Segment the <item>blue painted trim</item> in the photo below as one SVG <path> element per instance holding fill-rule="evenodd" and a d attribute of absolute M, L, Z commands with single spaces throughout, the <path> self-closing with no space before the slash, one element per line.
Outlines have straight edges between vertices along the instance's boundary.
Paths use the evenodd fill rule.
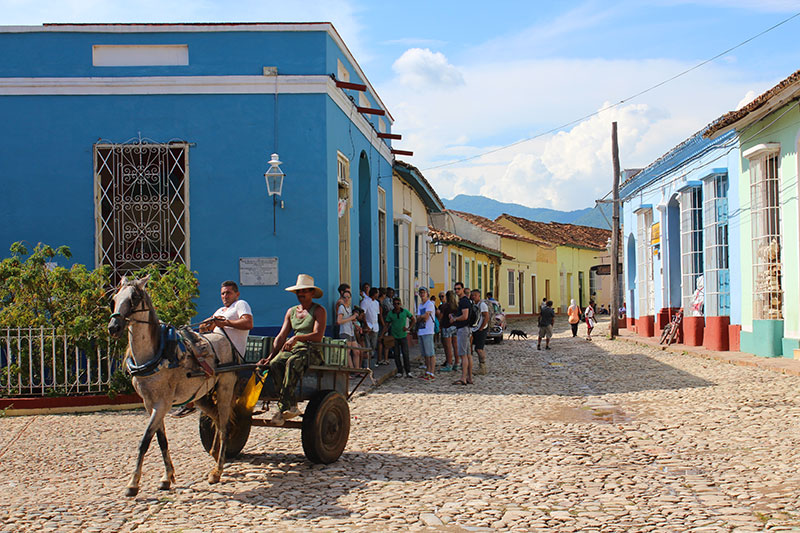
<path fill-rule="evenodd" d="M 717 176 L 723 175 L 727 176 L 728 172 L 728 168 L 715 168 L 710 170 L 707 174 L 700 178 L 699 177 L 700 181 L 706 181 Z"/>
<path fill-rule="evenodd" d="M 638 208 L 634 209 L 633 212 L 634 214 L 638 214 L 638 212 L 646 210 L 652 210 L 653 207 L 652 204 L 641 204 Z"/>
<path fill-rule="evenodd" d="M 698 188 L 702 187 L 702 182 L 700 181 L 688 181 L 682 186 L 676 189 L 676 192 L 681 192 L 691 188 Z"/>

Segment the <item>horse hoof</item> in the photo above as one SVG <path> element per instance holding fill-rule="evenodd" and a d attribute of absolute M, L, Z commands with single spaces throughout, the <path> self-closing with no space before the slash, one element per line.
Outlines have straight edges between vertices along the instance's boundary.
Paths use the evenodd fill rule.
<path fill-rule="evenodd" d="M 129 487 L 126 489 L 125 496 L 128 497 L 134 497 L 138 494 L 139 488 L 137 487 Z"/>
<path fill-rule="evenodd" d="M 215 484 L 219 482 L 221 477 L 219 473 L 215 472 L 211 472 L 208 477 L 208 483 L 211 484 Z"/>
<path fill-rule="evenodd" d="M 159 486 L 159 490 L 170 490 L 171 486 L 171 482 L 166 480 L 162 481 L 161 481 Z"/>

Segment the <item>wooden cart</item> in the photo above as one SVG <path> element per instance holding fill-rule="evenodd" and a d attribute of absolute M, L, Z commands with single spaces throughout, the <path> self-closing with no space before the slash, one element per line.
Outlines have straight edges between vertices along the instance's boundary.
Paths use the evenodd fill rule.
<path fill-rule="evenodd" d="M 272 412 L 266 410 L 270 403 L 279 400 L 273 381 L 268 375 L 263 380 L 254 363 L 271 353 L 273 337 L 249 336 L 245 356 L 246 364 L 231 367 L 229 371 L 237 371 L 239 375 L 236 389 L 237 400 L 226 446 L 226 458 L 231 459 L 237 457 L 245 445 L 253 426 L 267 426 L 300 429 L 304 453 L 311 462 L 326 464 L 336 461 L 344 451 L 349 437 L 350 425 L 350 413 L 348 401 L 355 391 L 372 372 L 368 369 L 354 369 L 346 366 L 348 348 L 345 342 L 326 338 L 319 345 L 323 355 L 323 365 L 309 367 L 299 385 L 296 395 L 298 402 L 309 401 L 300 419 L 285 421 L 282 426 L 276 426 L 270 422 Z M 200 438 L 205 449 L 210 453 L 213 446 L 215 430 L 212 420 L 207 415 L 201 415 L 199 423 Z M 350 374 L 360 375 L 357 385 L 350 390 Z M 255 409 L 259 399 L 265 408 Z"/>

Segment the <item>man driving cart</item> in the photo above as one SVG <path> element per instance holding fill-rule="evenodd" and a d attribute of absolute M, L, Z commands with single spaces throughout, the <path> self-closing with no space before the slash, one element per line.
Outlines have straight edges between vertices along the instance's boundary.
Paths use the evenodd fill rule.
<path fill-rule="evenodd" d="M 309 365 L 322 365 L 322 356 L 318 349 L 309 344 L 321 342 L 325 333 L 326 317 L 326 308 L 312 301 L 323 296 L 322 289 L 315 286 L 313 277 L 306 274 L 299 274 L 296 284 L 285 289 L 296 294 L 299 304 L 287 310 L 281 330 L 275 339 L 270 356 L 259 361 L 258 366 L 268 367 L 279 398 L 277 411 L 270 421 L 276 425 L 283 425 L 285 421 L 300 415 L 295 394 L 298 385 Z M 295 335 L 289 337 L 293 330 Z"/>

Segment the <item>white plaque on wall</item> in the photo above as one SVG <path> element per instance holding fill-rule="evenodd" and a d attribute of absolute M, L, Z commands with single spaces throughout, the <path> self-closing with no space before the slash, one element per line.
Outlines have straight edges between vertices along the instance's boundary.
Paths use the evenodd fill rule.
<path fill-rule="evenodd" d="M 241 257 L 239 260 L 239 267 L 240 271 L 239 280 L 239 284 L 243 286 L 261 286 L 278 285 L 278 257 Z"/>

